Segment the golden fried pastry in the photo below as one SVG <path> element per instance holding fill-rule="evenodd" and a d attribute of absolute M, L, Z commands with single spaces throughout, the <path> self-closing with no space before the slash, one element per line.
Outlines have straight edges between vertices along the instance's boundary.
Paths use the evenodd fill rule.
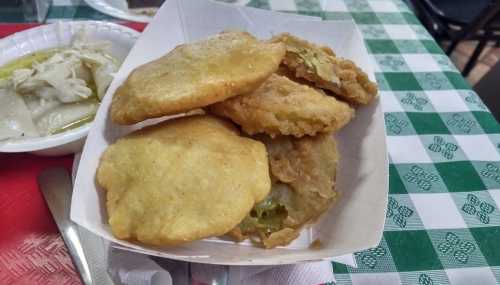
<path fill-rule="evenodd" d="M 297 83 L 281 75 L 273 74 L 258 88 L 249 94 L 237 96 L 210 106 L 210 111 L 218 115 L 227 117 L 242 127 L 247 134 L 265 133 L 273 137 L 279 135 L 292 135 L 296 137 L 307 135 L 314 135 L 318 133 L 336 131 L 349 122 L 354 117 L 354 110 L 347 104 L 337 100 L 333 97 L 327 96 L 311 87 Z"/>
<path fill-rule="evenodd" d="M 317 87 L 332 91 L 336 96 L 353 104 L 367 104 L 377 95 L 377 85 L 369 80 L 367 75 L 351 61 L 337 57 L 335 55 L 331 49 L 319 46 L 286 33 L 282 33 L 272 38 L 270 42 L 277 43 L 281 42 L 285 44 L 287 51 L 283 64 L 298 78 L 304 78 L 316 85 Z"/>
<path fill-rule="evenodd" d="M 258 141 L 240 136 L 236 128 L 229 122 L 208 115 L 198 115 L 169 120 L 143 129 L 125 136 L 109 147 L 102 155 L 96 176 L 98 184 L 106 190 L 107 200 L 106 205 L 112 232 L 117 238 L 137 241 L 154 245 L 174 245 L 209 237 L 223 235 L 239 224 L 256 203 L 265 198 L 270 190 L 270 183 L 268 161 L 264 144 Z"/>
<path fill-rule="evenodd" d="M 234 96 L 252 91 L 256 88 L 271 74 L 276 71 L 285 54 L 285 49 L 283 43 L 268 43 L 259 41 L 248 33 L 242 32 L 224 32 L 195 43 L 180 45 L 161 58 L 145 64 L 133 70 L 126 80 L 115 92 L 111 106 L 111 116 L 113 121 L 119 124 L 133 124 L 146 119 L 184 112 L 211 104 Z"/>
<path fill-rule="evenodd" d="M 271 192 L 267 198 L 255 206 L 247 217 L 230 234 L 238 240 L 250 237 L 267 249 L 280 245 L 286 245 L 297 237 L 302 226 L 315 220 L 328 209 L 337 196 L 335 189 L 335 181 L 338 156 L 335 141 L 329 134 L 322 134 L 314 137 L 307 136 L 299 139 L 288 137 L 279 137 L 274 139 L 264 136 L 255 137 L 265 143 L 268 153 L 273 183 Z"/>

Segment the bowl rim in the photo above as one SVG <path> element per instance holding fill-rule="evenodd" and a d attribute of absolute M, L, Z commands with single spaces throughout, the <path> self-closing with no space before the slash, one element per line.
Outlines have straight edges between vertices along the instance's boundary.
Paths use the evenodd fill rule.
<path fill-rule="evenodd" d="M 12 153 L 19 152 L 26 152 L 42 150 L 51 148 L 63 145 L 77 140 L 84 137 L 89 132 L 92 121 L 79 127 L 57 134 L 40 137 L 29 138 L 23 139 L 18 139 L 8 140 L 5 142 L 0 142 L 0 152 L 8 152 Z"/>
<path fill-rule="evenodd" d="M 0 141 L 0 153 L 4 152 L 7 153 L 28 152 L 48 149 L 64 145 L 78 140 L 85 137 L 91 128 L 92 122 L 89 122 L 76 128 L 65 131 L 61 133 L 45 136 L 29 138 L 15 139 Z M 27 35 L 34 32 L 48 29 L 54 27 L 51 31 L 56 32 L 60 25 L 73 26 L 84 26 L 109 27 L 116 30 L 116 29 L 126 33 L 130 33 L 131 37 L 138 37 L 141 33 L 126 26 L 110 22 L 98 21 L 89 20 L 91 21 L 60 21 L 44 25 L 34 27 L 21 31 L 0 39 L 0 43 L 5 42 L 9 40 L 16 39 L 20 36 Z M 12 58 L 6 61 L 8 62 L 24 55 L 19 55 L 20 56 Z M 35 48 L 32 52 L 40 50 Z"/>

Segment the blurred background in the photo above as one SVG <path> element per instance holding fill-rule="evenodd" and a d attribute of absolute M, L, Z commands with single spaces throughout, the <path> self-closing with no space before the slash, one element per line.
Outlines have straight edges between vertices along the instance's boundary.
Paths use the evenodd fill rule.
<path fill-rule="evenodd" d="M 500 115 L 500 108 L 498 91 L 500 75 L 500 0 L 405 0 L 413 10 L 424 26 L 436 40 L 473 87 L 498 120 Z"/>

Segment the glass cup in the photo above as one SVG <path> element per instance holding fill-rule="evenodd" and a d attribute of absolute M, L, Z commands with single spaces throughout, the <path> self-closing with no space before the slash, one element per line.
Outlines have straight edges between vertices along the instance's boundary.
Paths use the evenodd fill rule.
<path fill-rule="evenodd" d="M 52 3 L 52 0 L 22 0 L 23 10 L 25 20 L 31 22 L 36 22 L 34 21 L 41 23 L 45 21 L 48 13 L 48 11 Z"/>

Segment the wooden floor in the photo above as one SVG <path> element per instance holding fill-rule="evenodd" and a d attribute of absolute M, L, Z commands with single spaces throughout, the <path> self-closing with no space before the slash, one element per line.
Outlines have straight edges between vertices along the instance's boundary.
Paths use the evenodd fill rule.
<path fill-rule="evenodd" d="M 469 75 L 467 79 L 471 85 L 475 84 L 479 81 L 481 77 L 485 75 L 489 70 L 500 58 L 500 48 L 494 47 L 494 44 L 492 43 L 484 49 L 482 55 Z M 453 53 L 450 58 L 461 71 L 472 53 L 477 43 L 478 42 L 472 41 L 467 41 L 460 44 Z"/>

